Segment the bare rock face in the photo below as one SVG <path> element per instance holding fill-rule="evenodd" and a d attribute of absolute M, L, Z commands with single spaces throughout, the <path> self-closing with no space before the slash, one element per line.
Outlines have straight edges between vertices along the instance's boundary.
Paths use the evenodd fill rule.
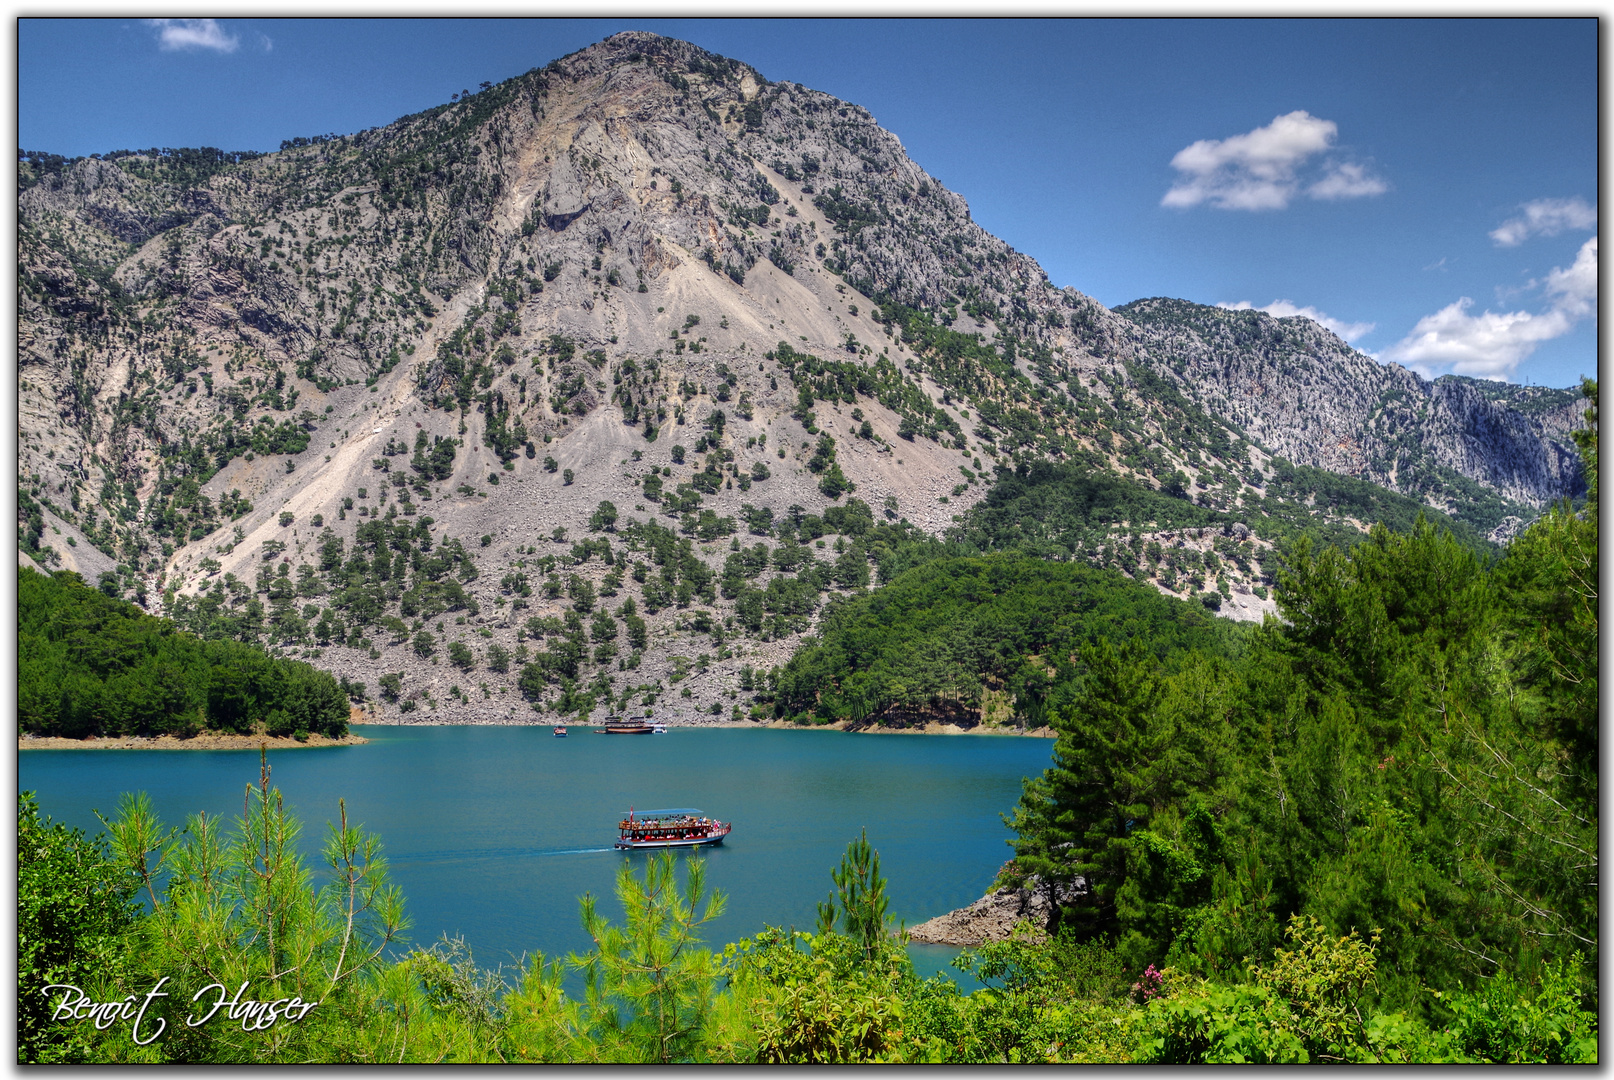
<path fill-rule="evenodd" d="M 1040 937 L 1044 936 L 1059 906 L 1072 903 L 1085 892 L 1085 883 L 1079 878 L 1070 886 L 1057 886 L 1033 876 L 1024 888 L 1004 887 L 993 891 L 967 907 L 934 918 L 909 929 L 908 937 L 917 942 L 974 948 L 989 942 L 1008 940 L 1019 923 L 1028 920 Z"/>
<path fill-rule="evenodd" d="M 1487 537 L 1491 542 L 1504 545 L 1510 543 L 1524 528 L 1527 523 L 1518 517 L 1510 515 L 1502 520 L 1491 532 Z"/>
<path fill-rule="evenodd" d="M 1533 510 L 1585 490 L 1570 432 L 1580 426 L 1582 404 L 1578 392 L 1500 384 L 1450 375 L 1431 382 L 1398 365 L 1378 363 L 1302 316 L 1277 319 L 1262 312 L 1226 310 L 1172 299 L 1154 298 L 1132 302 L 1115 310 L 1137 324 L 1134 346 L 1139 355 L 1212 414 L 1232 420 L 1268 451 L 1296 463 L 1365 479 L 1456 515 L 1502 499 Z"/>
<path fill-rule="evenodd" d="M 544 202 L 547 227 L 558 233 L 588 210 L 589 202 L 585 192 L 584 182 L 572 164 L 569 156 L 563 155 L 554 163 L 545 190 Z"/>

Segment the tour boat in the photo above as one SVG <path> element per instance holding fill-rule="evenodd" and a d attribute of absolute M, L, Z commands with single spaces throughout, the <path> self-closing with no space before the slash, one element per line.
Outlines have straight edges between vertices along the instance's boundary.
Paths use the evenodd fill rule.
<path fill-rule="evenodd" d="M 553 733 L 555 737 L 560 738 L 567 737 L 568 734 L 567 729 L 564 725 L 558 725 L 554 727 Z"/>
<path fill-rule="evenodd" d="M 619 838 L 614 846 L 619 849 L 694 847 L 720 844 L 731 830 L 731 825 L 705 816 L 696 809 L 673 809 L 636 813 L 630 808 L 629 815 L 619 823 Z"/>
<path fill-rule="evenodd" d="M 607 720 L 604 727 L 598 730 L 604 733 L 631 734 L 650 734 L 653 730 L 652 725 L 641 719 L 629 719 L 625 720 Z"/>

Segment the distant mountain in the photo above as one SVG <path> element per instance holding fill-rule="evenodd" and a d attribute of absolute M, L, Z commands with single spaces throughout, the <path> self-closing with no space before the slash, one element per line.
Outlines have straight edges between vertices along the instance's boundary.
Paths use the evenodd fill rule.
<path fill-rule="evenodd" d="M 1065 556 L 1108 562 L 1178 595 L 1220 586 L 1237 618 L 1269 611 L 1271 521 L 1360 529 L 1371 512 L 1429 507 L 1499 540 L 1551 501 L 1583 490 L 1569 431 L 1580 423 L 1575 394 L 1421 378 L 1359 354 L 1310 321 L 1154 299 L 1110 310 L 1072 289 L 1054 289 L 1037 263 L 974 225 L 965 201 L 930 178 L 864 109 L 668 38 L 628 32 L 464 99 L 351 136 L 292 140 L 272 155 L 153 149 L 71 159 L 27 151 L 19 163 L 20 530 L 25 554 L 169 614 L 202 634 L 259 640 L 379 689 L 387 674 L 387 712 L 461 721 L 531 719 L 522 695 L 553 705 L 693 718 L 734 715 L 757 674 L 783 662 L 828 597 L 862 586 L 892 549 L 918 536 L 1020 536 L 977 504 L 996 477 L 1054 462 L 1064 485 L 1091 473 L 1126 489 L 1071 527 L 1037 533 Z"/>
<path fill-rule="evenodd" d="M 1580 425 L 1583 403 L 1579 391 L 1521 387 L 1449 376 L 1430 382 L 1395 364 L 1378 364 L 1307 318 L 1275 319 L 1256 311 L 1234 311 L 1163 298 L 1131 302 L 1115 311 L 1151 333 L 1136 346 L 1155 368 L 1175 375 L 1187 395 L 1213 413 L 1234 422 L 1255 441 L 1292 461 L 1363 479 L 1421 499 L 1486 529 L 1494 529 L 1509 512 L 1537 509 L 1561 497 L 1583 493 L 1579 459 L 1567 433 Z"/>

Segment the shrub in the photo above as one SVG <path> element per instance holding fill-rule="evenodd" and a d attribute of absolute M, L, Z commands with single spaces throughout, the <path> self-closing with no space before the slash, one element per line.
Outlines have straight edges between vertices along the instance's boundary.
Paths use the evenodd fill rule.
<path fill-rule="evenodd" d="M 1592 1064 L 1597 1062 L 1598 1016 L 1582 1007 L 1576 973 L 1584 962 L 1578 953 L 1567 962 L 1545 965 L 1538 985 L 1530 986 L 1504 970 L 1473 992 L 1442 995 L 1455 1014 L 1448 1027 L 1463 1052 L 1481 1061 L 1500 1063 Z"/>
<path fill-rule="evenodd" d="M 87 839 L 82 830 L 68 828 L 41 815 L 32 791 L 19 795 L 17 863 L 18 994 L 16 1015 L 19 1063 L 83 1062 L 89 1060 L 89 1044 L 81 1025 L 52 1022 L 52 996 L 42 992 L 52 984 L 88 987 L 94 979 L 118 980 L 127 962 L 121 936 L 132 926 L 137 908 L 133 901 L 136 881 L 113 864 L 103 838 Z"/>

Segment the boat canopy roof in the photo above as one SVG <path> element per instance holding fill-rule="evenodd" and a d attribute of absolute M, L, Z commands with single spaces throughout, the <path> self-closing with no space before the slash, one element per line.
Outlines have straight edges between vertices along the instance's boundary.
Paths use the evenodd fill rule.
<path fill-rule="evenodd" d="M 674 808 L 676 809 L 638 810 L 629 810 L 635 818 L 652 818 L 685 815 L 698 815 L 702 813 L 699 809 L 689 808 Z"/>

